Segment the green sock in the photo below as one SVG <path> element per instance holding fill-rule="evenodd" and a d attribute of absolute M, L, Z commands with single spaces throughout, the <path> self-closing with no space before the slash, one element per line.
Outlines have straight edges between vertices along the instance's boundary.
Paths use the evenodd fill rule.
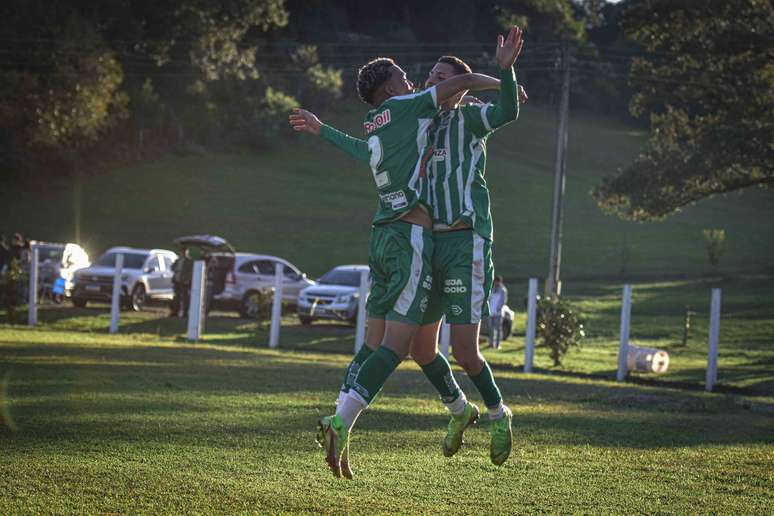
<path fill-rule="evenodd" d="M 371 402 L 382 388 L 387 379 L 400 363 L 401 359 L 391 350 L 385 346 L 381 346 L 364 361 L 351 387 L 370 404 Z"/>
<path fill-rule="evenodd" d="M 363 363 L 373 352 L 368 346 L 364 344 L 352 360 L 346 369 L 344 379 L 340 390 L 344 392 L 348 392 L 352 385 Z"/>
<path fill-rule="evenodd" d="M 496 407 L 501 403 L 502 399 L 500 391 L 496 384 L 490 367 L 488 363 L 484 361 L 484 365 L 481 371 L 478 375 L 469 377 L 476 387 L 481 395 L 487 407 Z"/>
<path fill-rule="evenodd" d="M 443 403 L 451 403 L 460 397 L 461 391 L 453 375 L 452 371 L 448 362 L 442 354 L 438 353 L 434 359 L 430 363 L 421 366 L 425 375 L 438 392 Z"/>

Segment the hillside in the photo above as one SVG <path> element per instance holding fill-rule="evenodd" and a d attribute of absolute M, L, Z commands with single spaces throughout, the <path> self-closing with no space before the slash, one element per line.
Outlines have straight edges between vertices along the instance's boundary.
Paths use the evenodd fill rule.
<path fill-rule="evenodd" d="M 80 228 L 85 247 L 93 256 L 112 244 L 170 247 L 172 239 L 183 234 L 210 232 L 224 236 L 240 250 L 277 254 L 288 258 L 313 276 L 338 263 L 365 261 L 370 219 L 376 201 L 370 172 L 320 140 L 290 134 L 270 151 L 173 155 L 152 163 L 115 168 L 85 182 L 80 197 Z M 588 193 L 598 179 L 633 160 L 645 141 L 645 134 L 618 121 L 577 113 L 571 116 L 563 249 L 563 278 L 627 276 L 695 275 L 710 272 L 701 231 L 705 228 L 725 228 L 728 248 L 718 269 L 720 273 L 771 272 L 774 253 L 774 197 L 768 192 L 750 191 L 705 201 L 664 222 L 641 224 L 625 222 L 602 214 Z M 523 108 L 520 119 L 490 139 L 488 163 L 495 231 L 495 258 L 498 272 L 510 278 L 546 275 L 548 258 L 554 146 L 555 115 L 553 110 L 533 103 Z M 30 238 L 61 241 L 75 237 L 77 193 L 72 184 L 52 184 L 42 191 L 21 191 L 14 185 L 2 184 L 0 230 L 7 234 L 20 231 Z M 362 106 L 347 106 L 343 112 L 327 115 L 326 120 L 357 135 Z"/>

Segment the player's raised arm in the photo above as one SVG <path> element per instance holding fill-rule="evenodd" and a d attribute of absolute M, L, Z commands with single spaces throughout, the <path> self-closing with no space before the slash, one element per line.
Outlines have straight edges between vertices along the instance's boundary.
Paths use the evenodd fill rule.
<path fill-rule="evenodd" d="M 449 99 L 464 91 L 476 91 L 497 89 L 501 86 L 499 80 L 484 74 L 474 73 L 467 73 L 452 77 L 441 82 L 435 86 L 436 90 L 437 104 L 440 105 Z"/>
<path fill-rule="evenodd" d="M 295 108 L 289 117 L 290 124 L 295 131 L 304 132 L 318 136 L 320 136 L 350 156 L 359 161 L 366 163 L 370 163 L 370 154 L 367 142 L 363 140 L 353 137 L 326 124 L 322 123 L 315 114 L 307 110 Z"/>

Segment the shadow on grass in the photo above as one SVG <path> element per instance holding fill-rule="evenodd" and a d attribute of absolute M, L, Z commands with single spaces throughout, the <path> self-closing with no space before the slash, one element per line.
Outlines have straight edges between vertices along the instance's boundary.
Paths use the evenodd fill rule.
<path fill-rule="evenodd" d="M 3 433 L 22 443 L 29 440 L 77 442 L 102 439 L 117 441 L 223 447 L 244 446 L 244 441 L 270 439 L 273 434 L 298 434 L 300 440 L 311 436 L 316 418 L 331 409 L 343 371 L 342 361 L 308 361 L 292 355 L 270 355 L 213 349 L 159 347 L 90 349 L 48 345 L 44 347 L 5 347 L 0 363 L 0 375 L 7 378 L 6 411 L 19 427 L 18 434 Z M 525 377 L 498 380 L 506 401 L 518 409 L 515 427 L 519 439 L 563 444 L 649 448 L 696 446 L 708 444 L 761 443 L 772 441 L 771 426 L 764 427 L 762 417 L 749 414 L 731 400 L 690 393 L 644 391 L 634 385 L 583 384 Z M 390 408 L 402 400 L 436 400 L 437 395 L 419 370 L 398 370 L 385 385 L 383 404 L 377 401 L 360 424 L 366 432 L 442 431 L 447 421 L 440 404 L 428 415 Z M 459 381 L 472 398 L 477 398 L 475 390 L 464 375 Z M 557 408 L 545 409 L 544 404 L 558 404 Z M 729 412 L 738 415 L 729 421 Z"/>

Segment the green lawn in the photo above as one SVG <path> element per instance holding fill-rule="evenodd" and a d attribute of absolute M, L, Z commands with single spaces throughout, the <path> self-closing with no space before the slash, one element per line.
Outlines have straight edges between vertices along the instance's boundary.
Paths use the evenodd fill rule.
<path fill-rule="evenodd" d="M 538 348 L 537 374 L 522 374 L 523 314 L 517 320 L 516 333 L 499 352 L 486 350 L 505 398 L 514 411 L 515 447 L 511 459 L 500 469 L 489 464 L 486 423 L 467 432 L 468 445 L 452 459 L 442 457 L 440 446 L 447 415 L 416 365 L 406 362 L 390 379 L 377 403 L 359 420 L 352 446 L 355 481 L 332 478 L 312 437 L 316 418 L 330 412 L 353 342 L 353 329 L 336 323 L 301 328 L 290 315 L 284 319 L 280 350 L 267 350 L 268 327 L 221 314 L 209 320 L 204 341 L 192 345 L 183 339 L 184 321 L 166 318 L 162 309 L 123 315 L 120 335 L 106 334 L 110 317 L 105 308 L 43 307 L 38 329 L 0 325 L 1 428 L 0 433 L 0 513 L 188 512 L 531 513 L 537 512 L 770 514 L 774 496 L 774 316 L 774 283 L 770 277 L 634 284 L 632 339 L 670 350 L 670 372 L 655 379 L 640 374 L 624 385 L 613 382 L 620 290 L 617 283 L 569 283 L 564 287 L 586 317 L 591 339 L 580 349 L 569 352 L 562 368 L 551 368 L 545 349 Z M 702 392 L 709 291 L 715 285 L 723 288 L 719 393 Z M 682 308 L 689 303 L 699 312 L 687 348 L 680 348 Z M 475 402 L 481 399 L 463 373 L 454 366 L 462 386 Z M 523 285 L 510 285 L 513 302 Z"/>
<path fill-rule="evenodd" d="M 376 201 L 370 172 L 323 142 L 299 135 L 288 135 L 263 152 L 242 151 L 172 155 L 148 164 L 113 168 L 86 180 L 79 195 L 71 183 L 54 181 L 27 190 L 16 184 L 0 184 L 0 203 L 4 208 L 0 230 L 8 234 L 18 230 L 31 238 L 60 241 L 75 237 L 76 212 L 80 213 L 80 229 L 85 246 L 94 255 L 111 245 L 170 247 L 174 238 L 183 234 L 210 232 L 224 236 L 240 250 L 277 254 L 288 258 L 315 277 L 337 263 L 365 263 L 370 218 Z M 662 223 L 633 224 L 602 214 L 588 193 L 600 178 L 629 163 L 643 147 L 646 135 L 619 121 L 574 112 L 571 118 L 563 249 L 563 275 L 565 279 L 612 277 L 657 278 L 696 277 L 708 273 L 771 273 L 774 260 L 774 207 L 771 193 L 754 190 L 705 201 Z M 556 116 L 554 110 L 532 103 L 523 109 L 520 120 L 494 135 L 489 143 L 488 172 L 495 226 L 495 259 L 498 272 L 508 278 L 544 277 L 547 272 Z M 708 265 L 701 231 L 705 228 L 725 228 L 728 248 L 717 271 Z M 358 135 L 363 107 L 348 105 L 324 118 Z"/>

